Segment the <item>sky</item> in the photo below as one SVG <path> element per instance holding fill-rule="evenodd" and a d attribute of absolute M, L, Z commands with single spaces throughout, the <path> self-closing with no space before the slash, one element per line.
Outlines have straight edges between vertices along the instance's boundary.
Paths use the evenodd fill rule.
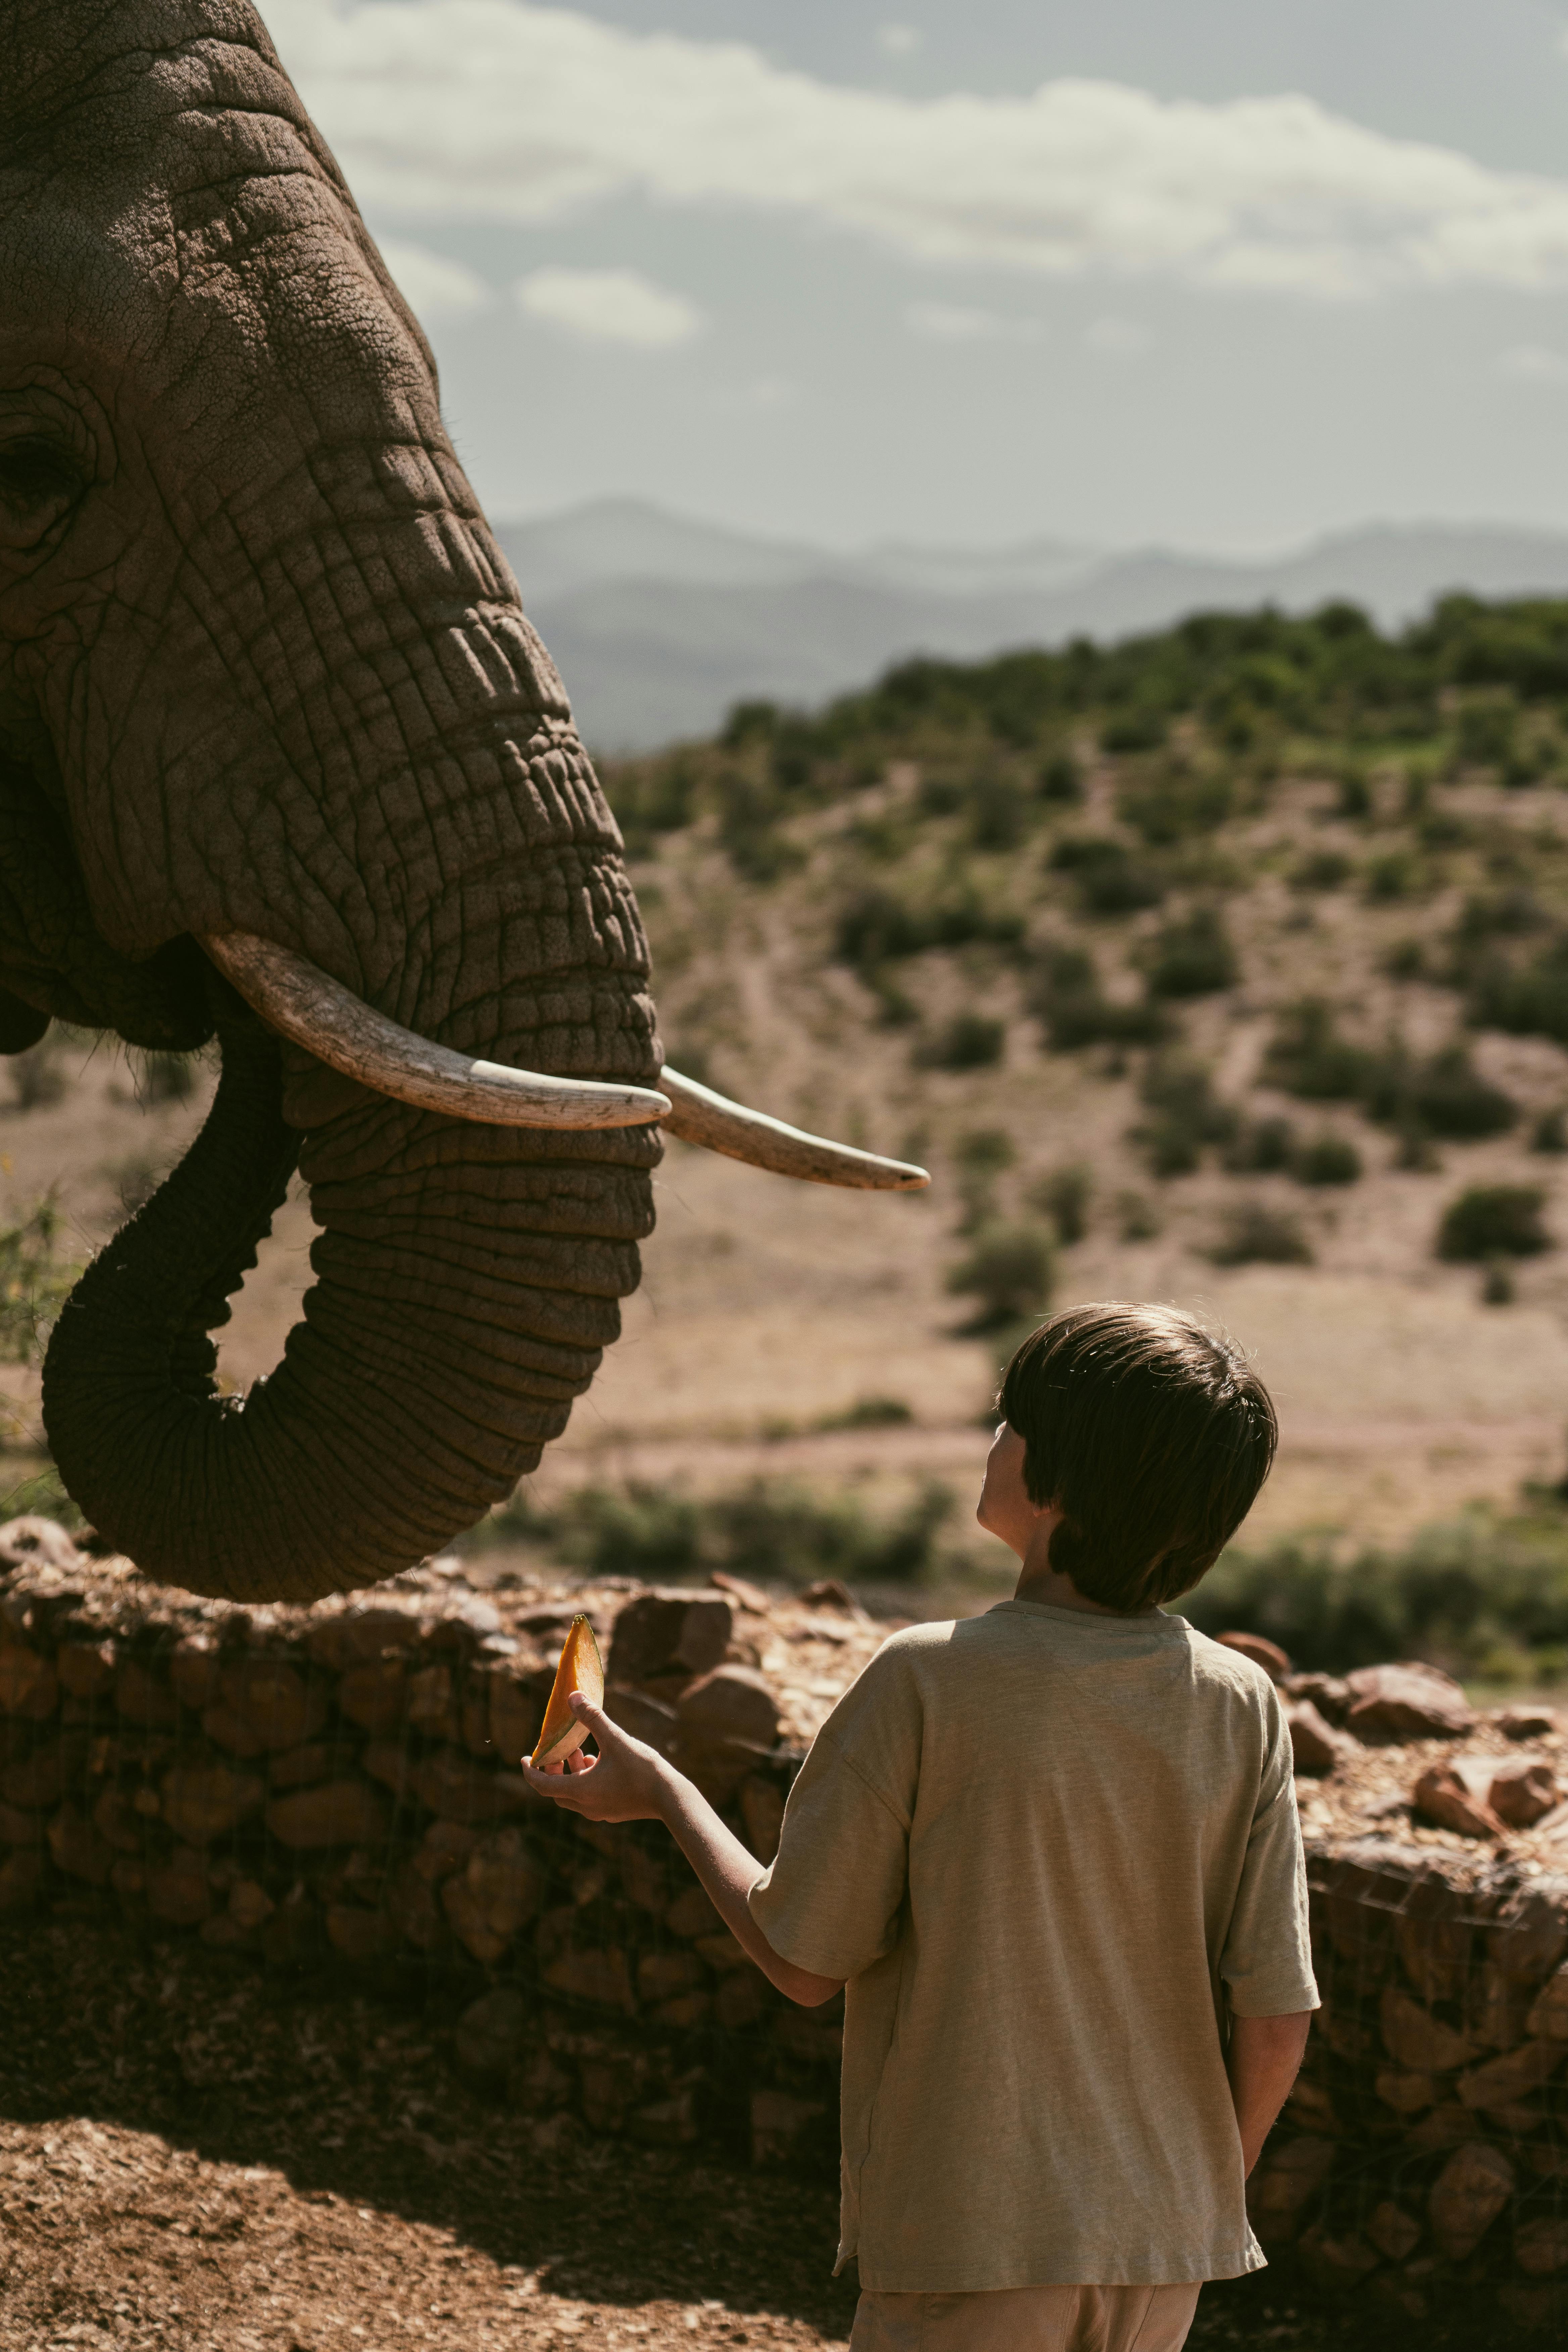
<path fill-rule="evenodd" d="M 849 550 L 886 540 L 992 545 L 1042 536 L 1086 545 L 1264 552 L 1373 520 L 1487 520 L 1568 529 L 1568 0 L 594 0 L 569 9 L 522 0 L 260 0 L 267 25 L 438 355 L 447 425 L 492 519 L 527 518 L 603 495 L 631 495 L 738 528 Z"/>

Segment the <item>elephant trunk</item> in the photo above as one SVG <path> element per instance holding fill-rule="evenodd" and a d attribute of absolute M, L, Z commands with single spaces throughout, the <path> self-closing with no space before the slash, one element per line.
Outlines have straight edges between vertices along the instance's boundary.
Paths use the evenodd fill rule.
<path fill-rule="evenodd" d="M 508 1494 L 560 1430 L 619 1327 L 618 1301 L 637 1281 L 637 1241 L 653 1223 L 647 1171 L 660 1147 L 647 1129 L 518 1136 L 358 1096 L 302 1139 L 284 1117 L 284 1074 L 279 1041 L 231 997 L 219 1024 L 224 1071 L 207 1122 L 180 1166 L 86 1272 L 58 1321 L 44 1370 L 45 1424 L 65 1484 L 101 1534 L 156 1579 L 236 1601 L 307 1600 L 381 1580 L 437 1548 Z M 312 1186 L 315 1282 L 278 1369 L 243 1399 L 218 1394 L 212 1341 L 282 1198 L 297 1160 Z"/>

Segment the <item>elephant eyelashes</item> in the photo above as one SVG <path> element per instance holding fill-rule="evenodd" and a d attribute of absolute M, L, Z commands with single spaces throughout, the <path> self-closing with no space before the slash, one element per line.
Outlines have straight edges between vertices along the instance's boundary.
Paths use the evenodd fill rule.
<path fill-rule="evenodd" d="M 32 550 L 79 499 L 86 487 L 86 472 L 78 456 L 44 434 L 22 432 L 0 442 L 0 542 L 20 552 Z"/>

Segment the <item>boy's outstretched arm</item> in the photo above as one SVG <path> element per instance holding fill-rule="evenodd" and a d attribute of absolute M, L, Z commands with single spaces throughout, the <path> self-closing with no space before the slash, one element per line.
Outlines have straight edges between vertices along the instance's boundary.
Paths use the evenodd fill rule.
<path fill-rule="evenodd" d="M 726 1926 L 751 1958 L 786 1998 L 807 2009 L 822 2005 L 841 1989 L 840 1982 L 795 1967 L 774 1951 L 752 1917 L 746 1898 L 764 1866 L 742 1844 L 695 1786 L 653 1749 L 633 1738 L 579 1693 L 571 1699 L 572 1709 L 591 1731 L 600 1752 L 592 1760 L 578 1753 L 552 1769 L 541 1770 L 523 1761 L 524 1776 L 538 1793 L 589 1820 L 615 1822 L 638 1819 L 659 1819 L 676 1839 Z"/>
<path fill-rule="evenodd" d="M 1250 2177 L 1268 2134 L 1288 2096 L 1301 2064 L 1313 2011 L 1255 2017 L 1232 2015 L 1226 2063 L 1247 2175 Z"/>

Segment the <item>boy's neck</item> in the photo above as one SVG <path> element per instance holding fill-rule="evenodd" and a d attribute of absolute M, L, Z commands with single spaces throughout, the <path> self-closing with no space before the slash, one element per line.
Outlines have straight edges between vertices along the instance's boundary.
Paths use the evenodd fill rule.
<path fill-rule="evenodd" d="M 1134 1611 L 1120 1610 L 1097 1601 L 1080 1593 L 1069 1577 L 1051 1568 L 1049 1561 L 1050 1537 L 1058 1515 L 1051 1514 L 1051 1523 L 1037 1529 L 1024 1556 L 1020 1576 L 1015 1592 L 1014 1599 L 1090 1614 L 1123 1618 L 1158 1613 L 1154 1603 Z"/>

